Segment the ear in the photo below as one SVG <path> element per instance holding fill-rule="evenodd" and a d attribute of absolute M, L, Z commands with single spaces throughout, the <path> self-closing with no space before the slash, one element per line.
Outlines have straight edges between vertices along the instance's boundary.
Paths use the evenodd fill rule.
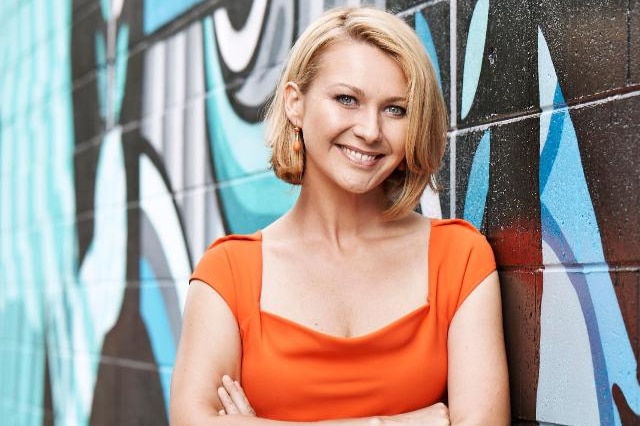
<path fill-rule="evenodd" d="M 304 108 L 303 95 L 298 85 L 294 82 L 289 81 L 284 88 L 284 94 L 285 112 L 290 122 L 295 126 L 302 127 L 302 123 L 304 114 Z"/>

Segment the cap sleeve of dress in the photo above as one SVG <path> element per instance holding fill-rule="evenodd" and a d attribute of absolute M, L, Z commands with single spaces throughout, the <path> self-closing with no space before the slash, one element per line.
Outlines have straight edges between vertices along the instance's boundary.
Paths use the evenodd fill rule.
<path fill-rule="evenodd" d="M 199 280 L 205 283 L 214 289 L 225 301 L 237 319 L 238 314 L 236 290 L 230 261 L 224 244 L 221 244 L 222 240 L 217 240 L 206 251 L 196 266 L 189 280 Z"/>
<path fill-rule="evenodd" d="M 258 302 L 261 276 L 261 231 L 248 235 L 240 235 L 232 234 L 218 239 L 210 246 L 196 266 L 190 279 L 203 281 L 219 293 L 228 305 L 240 324 L 251 312 L 253 306 Z"/>
<path fill-rule="evenodd" d="M 432 228 L 430 262 L 434 262 L 430 267 L 434 272 L 431 277 L 434 281 L 430 282 L 430 287 L 434 285 L 433 293 L 439 314 L 444 316 L 449 323 L 457 310 L 469 295 L 496 267 L 493 252 L 485 237 L 474 227 L 468 222 L 458 219 L 447 219 L 445 220 L 432 220 Z"/>
<path fill-rule="evenodd" d="M 496 269 L 496 265 L 494 255 L 491 247 L 485 237 L 477 231 L 470 235 L 467 251 L 466 263 L 460 291 L 456 305 L 456 311 L 477 286 L 492 272 Z"/>

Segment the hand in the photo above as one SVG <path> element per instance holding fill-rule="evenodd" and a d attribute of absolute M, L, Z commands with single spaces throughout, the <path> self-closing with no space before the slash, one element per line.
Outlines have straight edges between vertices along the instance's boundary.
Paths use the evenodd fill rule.
<path fill-rule="evenodd" d="M 450 426 L 449 411 L 447 406 L 442 403 L 437 403 L 428 407 L 410 412 L 392 416 L 380 417 L 378 424 L 384 426 L 400 425 L 409 426 Z"/>
<path fill-rule="evenodd" d="M 257 416 L 254 410 L 251 406 L 239 382 L 237 381 L 233 381 L 229 376 L 225 375 L 222 378 L 222 382 L 223 386 L 218 387 L 218 396 L 224 408 L 218 413 L 221 415 L 234 415 Z"/>

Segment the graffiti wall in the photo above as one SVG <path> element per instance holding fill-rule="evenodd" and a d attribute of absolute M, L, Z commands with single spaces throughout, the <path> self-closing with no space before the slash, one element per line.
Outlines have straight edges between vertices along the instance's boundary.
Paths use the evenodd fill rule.
<path fill-rule="evenodd" d="M 450 113 L 449 147 L 441 175 L 444 191 L 424 194 L 420 208 L 428 216 L 466 218 L 483 231 L 495 250 L 502 282 L 514 424 L 640 425 L 639 341 L 640 221 L 640 1 L 408 0 L 3 0 L 0 9 L 0 295 L 0 423 L 10 425 L 167 425 L 169 385 L 190 271 L 210 241 L 223 234 L 252 232 L 271 222 L 294 203 L 297 190 L 275 179 L 268 169 L 261 112 L 273 91 L 280 67 L 292 43 L 311 20 L 332 6 L 370 4 L 393 11 L 414 27 L 435 66 Z"/>

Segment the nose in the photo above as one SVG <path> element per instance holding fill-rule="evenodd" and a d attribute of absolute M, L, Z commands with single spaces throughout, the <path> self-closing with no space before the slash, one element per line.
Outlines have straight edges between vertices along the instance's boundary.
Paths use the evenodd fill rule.
<path fill-rule="evenodd" d="M 363 140 L 364 142 L 369 144 L 374 143 L 380 140 L 381 136 L 380 118 L 377 110 L 371 109 L 362 109 L 358 114 L 356 122 L 353 127 L 353 132 L 355 136 Z"/>

